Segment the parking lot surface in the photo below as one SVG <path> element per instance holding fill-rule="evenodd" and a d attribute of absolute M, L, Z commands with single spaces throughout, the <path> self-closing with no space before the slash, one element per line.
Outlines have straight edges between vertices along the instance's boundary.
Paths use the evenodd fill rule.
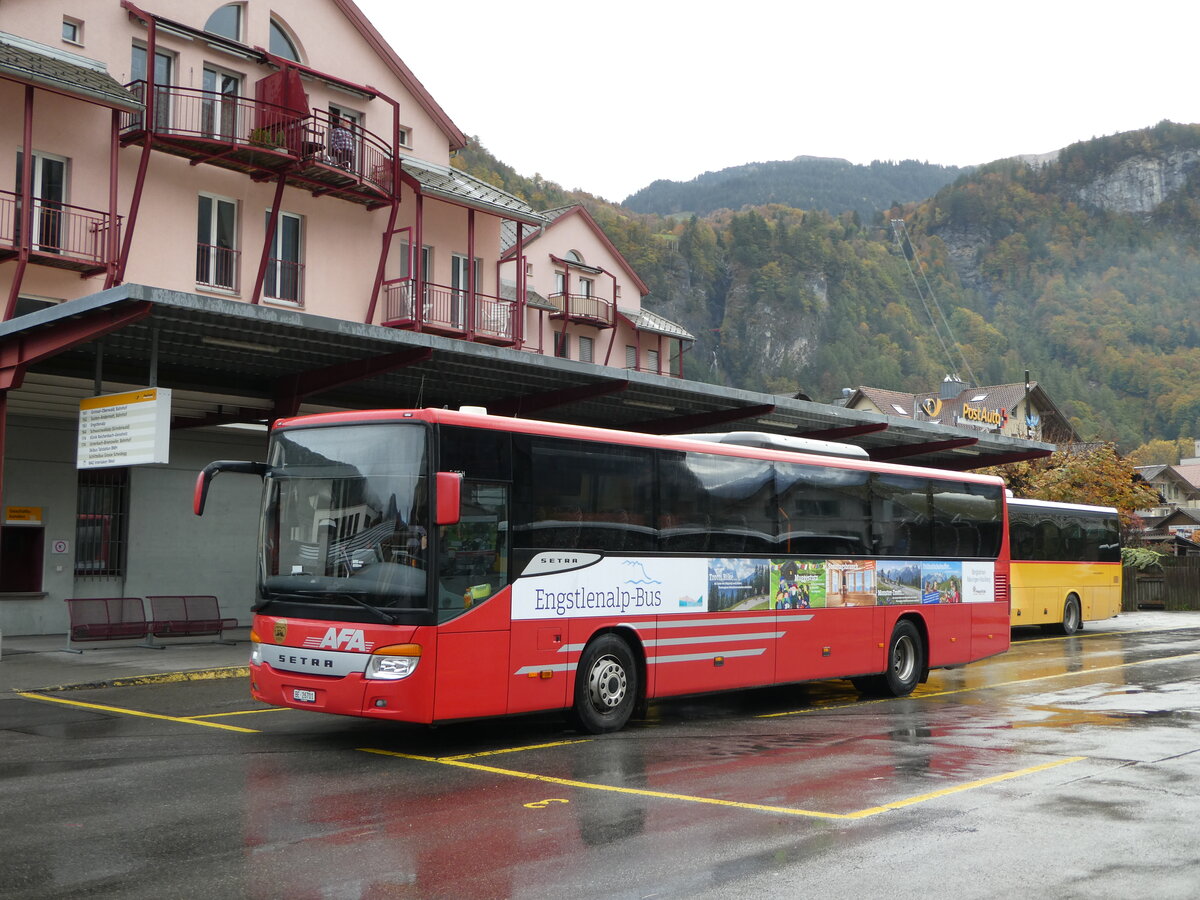
<path fill-rule="evenodd" d="M 268 708 L 249 699 L 234 647 L 110 651 L 62 664 L 48 650 L 5 650 L 0 666 L 0 805 L 5 811 L 0 897 L 654 897 L 1004 897 L 1035 892 L 1043 897 L 1196 897 L 1200 883 L 1200 853 L 1193 840 L 1200 778 L 1200 614 L 1135 612 L 1063 639 L 1017 630 L 1010 653 L 965 668 L 936 673 L 908 699 L 863 700 L 843 681 L 652 703 L 647 717 L 619 733 L 597 737 L 573 732 L 555 715 L 421 728 Z M 76 676 L 76 690 L 58 677 L 32 684 L 40 665 Z M 170 670 L 168 654 L 186 660 L 195 679 Z"/>

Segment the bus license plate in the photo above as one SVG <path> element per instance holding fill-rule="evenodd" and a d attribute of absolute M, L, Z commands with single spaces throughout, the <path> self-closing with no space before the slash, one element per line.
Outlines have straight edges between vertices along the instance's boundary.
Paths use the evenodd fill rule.
<path fill-rule="evenodd" d="M 297 702 L 316 703 L 316 693 L 314 690 L 294 689 L 293 692 L 293 700 Z"/>

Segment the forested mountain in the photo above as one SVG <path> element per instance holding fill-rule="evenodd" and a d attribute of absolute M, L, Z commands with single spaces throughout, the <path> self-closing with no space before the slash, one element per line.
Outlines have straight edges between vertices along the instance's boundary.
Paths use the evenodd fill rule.
<path fill-rule="evenodd" d="M 845 387 L 864 385 L 906 391 L 931 390 L 949 371 L 987 383 L 1018 382 L 1027 368 L 1087 437 L 1114 440 L 1126 451 L 1149 440 L 1200 436 L 1200 126 L 1162 123 L 1152 128 L 1075 144 L 1044 165 L 1000 160 L 963 175 L 925 200 L 889 209 L 871 220 L 778 204 L 686 217 L 643 215 L 506 170 L 478 148 L 460 156 L 459 164 L 541 207 L 582 201 L 652 290 L 646 305 L 688 328 L 698 339 L 685 357 L 686 377 L 782 394 L 803 391 L 818 401 L 833 402 Z M 912 262 L 950 324 L 938 333 L 913 281 Z M 888 223 L 903 218 L 913 247 L 907 262 Z"/>
<path fill-rule="evenodd" d="M 863 220 L 870 220 L 878 211 L 896 204 L 924 200 L 967 170 L 907 160 L 899 162 L 875 161 L 868 165 L 857 165 L 841 159 L 800 156 L 792 160 L 754 163 L 703 174 L 687 182 L 658 180 L 625 199 L 621 206 L 636 213 L 667 215 L 692 214 L 703 216 L 722 209 L 737 211 L 746 206 L 781 205 L 799 209 L 824 211 L 835 215 L 852 209 Z"/>

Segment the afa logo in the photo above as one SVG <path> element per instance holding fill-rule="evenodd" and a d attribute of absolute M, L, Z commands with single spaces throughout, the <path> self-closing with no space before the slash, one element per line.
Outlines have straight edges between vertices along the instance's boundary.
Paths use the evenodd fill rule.
<path fill-rule="evenodd" d="M 310 648 L 368 652 L 374 645 L 366 643 L 364 632 L 360 629 L 355 629 L 330 627 L 322 638 L 310 637 L 305 639 L 304 646 Z"/>

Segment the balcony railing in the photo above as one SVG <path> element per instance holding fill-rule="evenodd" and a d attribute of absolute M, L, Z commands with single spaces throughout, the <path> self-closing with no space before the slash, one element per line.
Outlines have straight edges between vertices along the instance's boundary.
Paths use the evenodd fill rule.
<path fill-rule="evenodd" d="M 245 168 L 257 167 L 270 171 L 280 170 L 293 159 L 323 167 L 330 172 L 340 171 L 377 189 L 381 194 L 390 195 L 393 189 L 391 149 L 387 143 L 371 132 L 351 123 L 343 130 L 336 128 L 328 111 L 313 109 L 300 117 L 293 110 L 245 96 L 174 86 L 157 86 L 154 93 L 153 134 L 168 146 L 196 156 L 197 160 Z M 121 126 L 122 136 L 130 140 L 145 129 L 145 113 L 123 113 Z M 214 145 L 232 146 L 244 154 L 233 157 L 211 153 Z M 137 80 L 126 86 L 139 99 L 146 95 L 146 82 Z M 207 152 L 202 152 L 202 144 L 209 144 Z"/>
<path fill-rule="evenodd" d="M 446 332 L 466 334 L 468 327 L 467 315 L 469 294 L 466 290 L 426 283 L 421 291 L 422 297 L 420 325 L 425 328 Z M 504 343 L 514 343 L 517 337 L 517 304 L 512 301 L 476 292 L 474 307 L 474 336 Z M 417 309 L 414 299 L 417 292 L 416 283 L 409 277 L 384 283 L 384 324 L 394 327 L 412 327 L 417 325 Z"/>
<path fill-rule="evenodd" d="M 614 302 L 593 295 L 579 294 L 553 293 L 547 298 L 559 311 L 551 314 L 552 319 L 565 317 L 573 321 L 584 321 L 596 324 L 615 325 Z"/>
<path fill-rule="evenodd" d="M 110 230 L 114 221 L 107 212 L 36 197 L 33 200 L 33 226 L 31 249 L 36 254 L 62 258 L 63 264 L 80 263 L 87 267 L 103 267 L 110 259 Z M 20 246 L 22 222 L 21 195 L 10 191 L 0 191 L 0 245 L 7 245 L 15 249 Z M 121 217 L 117 216 L 114 223 L 117 230 L 115 245 L 119 244 Z"/>
<path fill-rule="evenodd" d="M 302 306 L 304 302 L 304 264 L 270 257 L 264 279 L 264 296 L 270 299 L 290 302 Z"/>
<path fill-rule="evenodd" d="M 239 291 L 240 251 L 198 242 L 196 262 L 196 283 L 201 286 L 234 292 Z"/>

